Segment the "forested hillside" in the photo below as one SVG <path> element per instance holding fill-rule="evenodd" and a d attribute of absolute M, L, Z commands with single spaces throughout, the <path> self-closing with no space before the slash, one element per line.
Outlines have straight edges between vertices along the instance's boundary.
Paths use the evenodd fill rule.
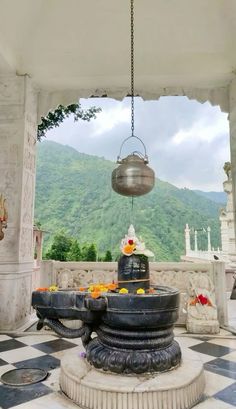
<path fill-rule="evenodd" d="M 214 191 L 206 192 L 198 190 L 194 190 L 194 192 L 211 200 L 217 203 L 223 204 L 225 207 L 227 200 L 227 194 L 224 192 L 216 192 Z"/>
<path fill-rule="evenodd" d="M 119 244 L 121 239 L 127 231 L 130 223 L 134 224 L 137 235 L 141 235 L 145 241 L 147 247 L 155 253 L 156 260 L 179 260 L 180 255 L 184 253 L 184 228 L 186 223 L 196 228 L 205 228 L 209 225 L 212 230 L 212 246 L 216 248 L 219 244 L 219 224 L 218 219 L 219 205 L 187 189 L 179 189 L 170 184 L 157 179 L 155 188 L 148 195 L 134 199 L 134 210 L 131 210 L 131 199 L 117 194 L 111 188 L 111 173 L 116 164 L 102 158 L 79 153 L 72 148 L 49 141 L 45 141 L 38 144 L 36 189 L 35 220 L 40 221 L 43 229 L 48 232 L 45 236 L 45 247 L 49 246 L 55 234 L 61 230 L 71 236 L 77 238 L 80 243 L 96 243 L 99 255 L 103 255 L 109 249 L 115 258 L 119 253 Z M 202 235 L 201 242 L 205 241 L 206 237 Z"/>

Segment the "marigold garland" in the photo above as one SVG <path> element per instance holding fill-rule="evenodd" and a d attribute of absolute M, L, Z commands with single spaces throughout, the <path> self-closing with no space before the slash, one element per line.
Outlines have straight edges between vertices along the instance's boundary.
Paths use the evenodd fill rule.
<path fill-rule="evenodd" d="M 90 284 L 89 287 L 82 287 L 82 286 L 78 288 L 78 291 L 83 292 L 87 291 L 91 296 L 94 300 L 102 296 L 102 294 L 116 291 L 118 287 L 117 283 L 111 282 L 113 283 L 108 283 Z M 59 290 L 59 288 L 55 285 L 53 285 L 49 287 L 40 287 L 36 289 L 36 291 L 47 292 L 45 291 L 54 292 Z M 126 288 L 122 288 L 118 290 L 119 294 L 128 294 L 129 292 Z M 145 290 L 141 288 L 140 288 L 135 292 L 140 295 L 145 294 Z M 150 295 L 151 294 L 155 293 L 155 289 L 151 288 L 147 291 Z"/>

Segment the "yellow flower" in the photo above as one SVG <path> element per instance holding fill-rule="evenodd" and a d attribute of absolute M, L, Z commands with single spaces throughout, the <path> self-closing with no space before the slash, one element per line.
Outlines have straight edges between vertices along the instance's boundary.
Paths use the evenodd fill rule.
<path fill-rule="evenodd" d="M 140 287 L 137 291 L 137 294 L 145 294 L 145 290 L 141 288 Z"/>
<path fill-rule="evenodd" d="M 129 291 L 125 288 L 121 288 L 119 291 L 120 294 L 127 294 L 128 292 Z"/>
<path fill-rule="evenodd" d="M 58 287 L 55 285 L 51 285 L 53 286 L 50 286 L 48 290 L 51 292 L 58 291 Z"/>
<path fill-rule="evenodd" d="M 108 289 L 104 286 L 103 286 L 99 288 L 99 291 L 102 293 L 107 293 L 108 291 Z"/>
<path fill-rule="evenodd" d="M 88 289 L 89 294 L 90 293 L 96 291 L 94 292 L 99 292 L 104 293 L 108 292 L 108 289 L 105 284 L 101 283 L 102 284 L 91 284 Z"/>

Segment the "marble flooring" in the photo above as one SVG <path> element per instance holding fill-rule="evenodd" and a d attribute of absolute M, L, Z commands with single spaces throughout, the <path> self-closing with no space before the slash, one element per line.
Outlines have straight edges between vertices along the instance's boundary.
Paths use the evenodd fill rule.
<path fill-rule="evenodd" d="M 44 331 L 45 332 L 33 333 L 27 332 L 23 334 L 0 334 L 0 376 L 4 373 L 15 368 L 40 368 L 48 371 L 48 377 L 43 381 L 35 384 L 22 387 L 12 387 L 4 385 L 0 381 L 0 408 L 5 409 L 11 408 L 20 409 L 62 409 L 66 408 L 71 409 L 78 409 L 78 406 L 73 403 L 60 393 L 59 383 L 60 361 L 63 355 L 69 350 L 74 348 L 80 353 L 83 349 L 80 339 L 76 339 L 70 340 L 61 338 L 50 332 Z M 206 381 L 206 387 L 204 396 L 201 402 L 194 407 L 197 409 L 228 409 L 236 407 L 236 336 L 222 329 L 219 336 L 191 336 L 185 332 L 185 329 L 181 327 L 176 327 L 175 331 L 176 339 L 181 345 L 191 349 L 197 353 L 204 364 Z"/>

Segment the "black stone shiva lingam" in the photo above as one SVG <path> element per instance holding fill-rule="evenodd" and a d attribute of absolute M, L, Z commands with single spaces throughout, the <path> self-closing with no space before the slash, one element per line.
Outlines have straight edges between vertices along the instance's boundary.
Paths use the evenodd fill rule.
<path fill-rule="evenodd" d="M 135 236 L 133 227 L 131 226 L 132 239 L 129 234 L 123 241 L 123 255 L 118 262 L 118 288 L 101 294 L 93 298 L 89 291 L 71 291 L 62 290 L 53 292 L 45 291 L 34 291 L 32 297 L 32 305 L 36 310 L 39 318 L 38 330 L 44 325 L 48 326 L 61 336 L 69 338 L 81 337 L 85 348 L 87 361 L 96 368 L 117 373 L 136 374 L 150 372 L 163 372 L 177 367 L 181 359 L 181 351 L 178 343 L 174 340 L 173 327 L 178 317 L 179 299 L 179 290 L 163 286 L 156 286 L 150 289 L 149 266 L 144 243 L 140 243 Z M 60 319 L 83 320 L 83 326 L 78 329 L 69 329 L 61 323 Z M 136 254 L 138 244 L 140 245 L 142 254 Z M 96 333 L 97 337 L 91 338 L 92 332 Z"/>

